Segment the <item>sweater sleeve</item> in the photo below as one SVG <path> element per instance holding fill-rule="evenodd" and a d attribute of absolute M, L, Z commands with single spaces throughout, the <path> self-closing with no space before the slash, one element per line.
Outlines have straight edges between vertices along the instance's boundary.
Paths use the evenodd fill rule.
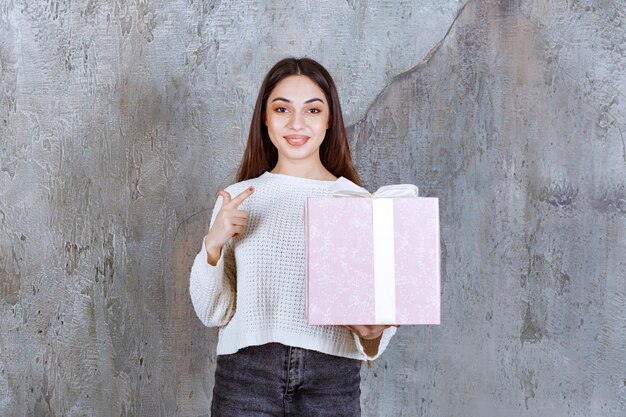
<path fill-rule="evenodd" d="M 205 326 L 224 326 L 230 321 L 236 309 L 236 265 L 231 238 L 222 249 L 220 258 L 215 266 L 210 265 L 207 260 L 207 254 L 203 237 L 201 250 L 196 256 L 190 273 L 190 295 L 196 314 Z M 219 196 L 214 207 L 210 224 L 212 226 L 221 207 L 223 197 Z"/>
<path fill-rule="evenodd" d="M 378 339 L 371 342 L 367 341 L 367 344 L 379 342 L 377 352 L 373 355 L 367 355 L 365 352 L 366 349 L 360 339 L 359 336 L 352 332 L 353 337 L 354 337 L 357 349 L 362 356 L 363 360 L 372 360 L 376 359 L 384 352 L 390 341 L 393 336 L 396 332 L 397 328 L 392 326 L 383 330 L 382 336 Z"/>

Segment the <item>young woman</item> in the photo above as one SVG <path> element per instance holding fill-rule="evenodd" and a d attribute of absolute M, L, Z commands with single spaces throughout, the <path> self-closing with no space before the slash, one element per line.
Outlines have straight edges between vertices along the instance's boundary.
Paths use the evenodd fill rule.
<path fill-rule="evenodd" d="M 329 188 L 337 178 L 342 176 L 358 184 L 360 180 L 352 163 L 336 87 L 330 75 L 319 63 L 307 58 L 280 60 L 266 75 L 259 92 L 252 118 L 247 146 L 237 176 L 238 182 L 219 192 L 209 228 L 191 270 L 190 293 L 196 313 L 206 326 L 219 326 L 216 372 L 211 416 L 360 416 L 360 361 L 374 359 L 381 354 L 397 329 L 392 326 L 311 326 L 305 318 L 305 271 L 304 204 L 307 197 L 330 196 Z"/>

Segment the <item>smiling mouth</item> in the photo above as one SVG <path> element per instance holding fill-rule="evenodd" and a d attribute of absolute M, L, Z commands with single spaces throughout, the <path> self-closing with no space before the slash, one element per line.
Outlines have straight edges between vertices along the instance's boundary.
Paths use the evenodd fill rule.
<path fill-rule="evenodd" d="M 287 135 L 289 136 L 284 136 L 284 139 L 292 146 L 301 146 L 305 144 L 309 139 L 309 137 L 307 136 L 295 135 Z"/>

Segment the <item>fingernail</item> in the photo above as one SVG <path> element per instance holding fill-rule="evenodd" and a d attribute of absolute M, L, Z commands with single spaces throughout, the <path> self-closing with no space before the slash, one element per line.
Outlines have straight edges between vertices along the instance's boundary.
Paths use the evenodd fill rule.
<path fill-rule="evenodd" d="M 249 189 L 250 191 L 254 191 L 254 187 L 252 186 L 250 186 Z"/>

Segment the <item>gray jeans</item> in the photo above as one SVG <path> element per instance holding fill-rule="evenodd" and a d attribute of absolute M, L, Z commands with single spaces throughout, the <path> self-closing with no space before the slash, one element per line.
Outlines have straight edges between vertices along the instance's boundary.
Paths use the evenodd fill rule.
<path fill-rule="evenodd" d="M 217 355 L 217 360 L 211 412 L 211 417 L 259 417 L 276 416 L 321 417 L 325 416 L 342 417 L 360 417 L 360 361 L 326 354 L 311 350 L 287 346 L 277 343 L 271 343 L 263 345 L 246 347 L 233 354 Z"/>

